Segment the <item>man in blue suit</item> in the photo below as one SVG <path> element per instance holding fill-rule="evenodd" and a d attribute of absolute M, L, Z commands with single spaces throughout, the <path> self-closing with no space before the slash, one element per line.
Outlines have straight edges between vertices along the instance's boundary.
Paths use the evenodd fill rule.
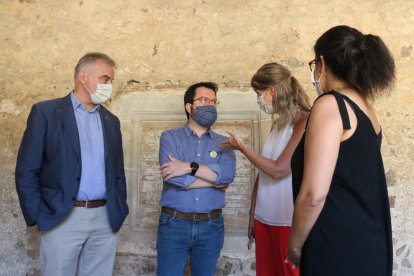
<path fill-rule="evenodd" d="M 128 213 L 126 183 L 124 171 L 123 153 L 119 119 L 111 113 L 101 104 L 111 97 L 115 63 L 110 57 L 102 53 L 88 53 L 79 60 L 74 73 L 75 89 L 65 97 L 37 103 L 32 107 L 18 155 L 16 167 L 16 186 L 21 207 L 27 226 L 37 225 L 41 233 L 40 252 L 40 263 L 42 275 L 77 275 L 112 275 L 119 230 Z"/>

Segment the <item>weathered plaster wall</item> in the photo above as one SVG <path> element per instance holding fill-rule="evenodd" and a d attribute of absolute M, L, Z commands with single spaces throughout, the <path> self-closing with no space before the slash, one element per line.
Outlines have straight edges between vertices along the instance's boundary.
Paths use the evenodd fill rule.
<path fill-rule="evenodd" d="M 347 24 L 363 31 L 380 35 L 393 53 L 397 66 L 397 84 L 388 97 L 377 101 L 376 105 L 383 129 L 384 139 L 382 148 L 392 202 L 395 265 L 394 274 L 399 276 L 414 275 L 414 190 L 412 173 L 414 161 L 414 98 L 412 91 L 414 84 L 414 60 L 412 51 L 414 42 L 414 0 L 383 1 L 379 0 L 356 1 L 326 0 L 307 1 L 303 0 L 257 1 L 237 0 L 217 1 L 203 0 L 195 1 L 115 0 L 111 1 L 85 0 L 72 1 L 32 0 L 0 0 L 0 144 L 0 220 L 0 275 L 38 275 L 37 246 L 37 230 L 25 228 L 14 187 L 14 167 L 16 155 L 28 113 L 32 104 L 38 101 L 66 95 L 72 87 L 73 68 L 80 56 L 89 51 L 103 51 L 112 56 L 119 64 L 115 85 L 117 93 L 113 101 L 114 106 L 130 93 L 168 89 L 183 89 L 190 83 L 201 80 L 214 80 L 224 88 L 248 92 L 247 85 L 252 74 L 263 63 L 276 60 L 290 67 L 313 98 L 315 93 L 309 82 L 308 61 L 312 59 L 312 46 L 317 37 L 332 25 Z M 131 244 L 122 239 L 119 246 L 124 249 L 117 258 L 116 275 L 151 275 L 154 270 L 154 249 L 137 243 Z M 219 275 L 249 275 L 254 268 L 254 264 L 246 266 L 243 258 L 235 259 L 224 255 L 219 265 Z M 140 81 L 139 86 L 130 80 Z"/>

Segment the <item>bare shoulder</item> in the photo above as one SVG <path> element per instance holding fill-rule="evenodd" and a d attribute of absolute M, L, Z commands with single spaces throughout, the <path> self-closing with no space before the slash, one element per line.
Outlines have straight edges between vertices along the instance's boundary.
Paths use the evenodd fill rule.
<path fill-rule="evenodd" d="M 324 95 L 315 101 L 311 111 L 310 117 L 310 121 L 315 120 L 315 119 L 319 121 L 319 120 L 326 121 L 336 120 L 341 117 L 340 116 L 338 105 L 334 95 Z"/>
<path fill-rule="evenodd" d="M 341 116 L 339 110 L 338 104 L 334 95 L 324 95 L 316 100 L 312 108 L 311 112 L 309 116 L 309 121 L 307 127 L 308 132 L 312 132 L 316 136 L 325 135 L 332 137 L 340 136 L 343 132 L 343 128 Z"/>
<path fill-rule="evenodd" d="M 328 95 L 324 95 L 315 100 L 315 101 L 312 107 L 312 112 L 317 109 L 323 109 L 337 107 L 337 103 L 334 95 L 330 94 L 326 94 Z"/>

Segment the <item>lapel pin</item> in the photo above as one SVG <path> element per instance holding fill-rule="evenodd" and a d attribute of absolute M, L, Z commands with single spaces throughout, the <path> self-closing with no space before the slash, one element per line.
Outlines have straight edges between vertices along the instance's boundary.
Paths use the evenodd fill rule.
<path fill-rule="evenodd" d="M 210 156 L 213 158 L 217 157 L 217 152 L 213 150 L 213 151 L 210 152 Z"/>

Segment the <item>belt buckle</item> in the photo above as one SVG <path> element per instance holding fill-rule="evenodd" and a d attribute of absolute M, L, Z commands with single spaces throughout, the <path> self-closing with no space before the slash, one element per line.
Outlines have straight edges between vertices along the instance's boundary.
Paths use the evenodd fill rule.
<path fill-rule="evenodd" d="M 85 208 L 88 208 L 88 202 L 90 201 L 85 201 Z"/>
<path fill-rule="evenodd" d="M 193 221 L 200 222 L 201 220 L 202 219 L 197 219 L 197 217 L 198 213 L 193 213 Z"/>

